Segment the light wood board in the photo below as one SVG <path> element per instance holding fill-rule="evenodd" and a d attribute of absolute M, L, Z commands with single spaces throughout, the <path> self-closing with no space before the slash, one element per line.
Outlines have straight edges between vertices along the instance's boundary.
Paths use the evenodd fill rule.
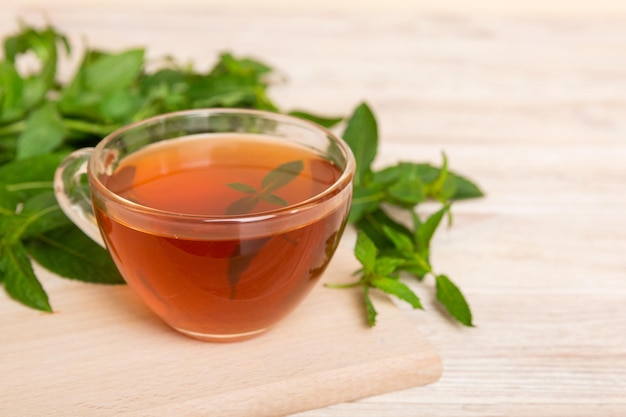
<path fill-rule="evenodd" d="M 375 301 L 380 312 L 378 325 L 372 330 L 365 325 L 358 292 L 325 288 L 320 284 L 293 314 L 266 334 L 249 341 L 224 344 L 214 344 L 193 340 L 171 330 L 149 312 L 126 286 L 107 287 L 69 281 L 50 276 L 44 280 L 57 310 L 54 314 L 39 313 L 17 304 L 3 294 L 0 300 L 0 374 L 2 378 L 0 393 L 0 415 L 7 416 L 252 416 L 279 416 L 382 393 L 432 383 L 441 376 L 441 363 L 437 354 L 415 327 L 387 298 L 381 297 Z M 324 278 L 331 281 L 344 281 L 355 268 L 351 253 L 343 249 L 329 267 Z"/>

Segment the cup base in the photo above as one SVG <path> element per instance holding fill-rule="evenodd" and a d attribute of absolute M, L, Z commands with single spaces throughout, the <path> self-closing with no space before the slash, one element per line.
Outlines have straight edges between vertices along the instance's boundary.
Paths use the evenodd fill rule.
<path fill-rule="evenodd" d="M 206 342 L 223 343 L 235 342 L 250 339 L 263 333 L 268 330 L 266 328 L 249 332 L 232 334 L 208 334 L 186 330 L 174 327 L 174 329 L 183 334 L 189 337 L 202 341 Z"/>

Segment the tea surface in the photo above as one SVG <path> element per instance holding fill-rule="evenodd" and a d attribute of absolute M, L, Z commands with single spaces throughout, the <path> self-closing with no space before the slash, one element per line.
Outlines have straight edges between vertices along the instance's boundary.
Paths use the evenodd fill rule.
<path fill-rule="evenodd" d="M 149 147 L 124 159 L 111 177 L 106 179 L 106 186 L 123 197 L 145 206 L 176 213 L 214 216 L 226 214 L 229 206 L 246 195 L 229 185 L 235 183 L 244 184 L 258 190 L 262 188 L 262 183 L 265 176 L 287 162 L 302 162 L 303 168 L 299 175 L 274 193 L 290 205 L 306 200 L 322 192 L 335 182 L 342 173 L 339 169 L 310 150 L 269 140 L 257 140 L 232 137 L 216 138 L 189 137 L 175 140 L 165 141 Z M 282 205 L 265 201 L 261 201 L 248 211 L 230 214 L 247 214 L 275 210 Z M 290 174 L 277 172 L 278 177 Z"/>
<path fill-rule="evenodd" d="M 343 204 L 319 217 L 312 217 L 297 226 L 250 238 L 223 239 L 211 232 L 211 225 L 206 225 L 207 239 L 183 239 L 178 237 L 173 224 L 171 234 L 166 231 L 137 230 L 110 216 L 96 204 L 96 211 L 104 238 L 117 265 L 126 280 L 161 318 L 177 329 L 192 335 L 231 335 L 223 337 L 244 337 L 266 328 L 289 312 L 308 293 L 327 264 L 336 247 L 349 205 L 349 195 Z M 253 206 L 247 205 L 248 213 L 270 213 L 286 204 L 295 204 L 309 199 L 325 190 L 339 178 L 342 171 L 310 150 L 272 141 L 230 137 L 218 138 L 203 138 L 199 137 L 166 141 L 146 148 L 124 159 L 111 176 L 101 179 L 106 186 L 128 200 L 163 211 L 196 215 L 219 216 L 231 211 L 235 202 L 252 197 Z M 246 229 L 260 226 L 243 222 L 231 225 L 247 237 Z M 270 183 L 272 198 L 251 191 L 267 189 Z M 299 168 L 283 172 L 276 169 L 285 165 Z"/>

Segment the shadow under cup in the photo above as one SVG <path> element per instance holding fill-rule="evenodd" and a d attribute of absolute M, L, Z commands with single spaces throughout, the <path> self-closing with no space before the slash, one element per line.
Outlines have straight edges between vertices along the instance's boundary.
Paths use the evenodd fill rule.
<path fill-rule="evenodd" d="M 342 235 L 350 207 L 355 162 L 348 146 L 332 133 L 310 122 L 283 115 L 250 110 L 213 109 L 186 111 L 159 116 L 118 130 L 103 140 L 97 147 L 69 157 L 59 169 L 56 182 L 65 182 L 63 187 L 55 185 L 60 205 L 77 224 L 96 239 L 94 217 L 105 245 L 127 283 L 162 320 L 184 334 L 206 341 L 232 341 L 245 339 L 264 332 L 294 309 L 312 289 L 330 261 Z M 88 175 L 91 204 L 88 211 L 69 185 L 79 175 L 81 162 Z M 91 223 L 78 220 L 91 217 Z"/>

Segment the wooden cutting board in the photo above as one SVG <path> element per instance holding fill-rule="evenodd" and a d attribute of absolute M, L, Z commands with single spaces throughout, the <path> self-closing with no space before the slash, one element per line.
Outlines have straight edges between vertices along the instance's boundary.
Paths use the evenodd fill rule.
<path fill-rule="evenodd" d="M 320 284 L 295 312 L 271 331 L 255 339 L 231 344 L 214 344 L 193 340 L 170 330 L 149 312 L 126 286 L 102 286 L 69 281 L 38 270 L 56 311 L 53 315 L 24 308 L 2 293 L 0 302 L 0 416 L 221 416 L 279 416 L 392 391 L 433 383 L 440 377 L 442 370 L 438 355 L 410 321 L 385 297 L 376 297 L 375 303 L 379 313 L 378 325 L 372 329 L 365 326 L 359 291 L 329 289 Z M 350 251 L 340 248 L 324 277 L 327 282 L 346 281 L 357 267 Z"/>

